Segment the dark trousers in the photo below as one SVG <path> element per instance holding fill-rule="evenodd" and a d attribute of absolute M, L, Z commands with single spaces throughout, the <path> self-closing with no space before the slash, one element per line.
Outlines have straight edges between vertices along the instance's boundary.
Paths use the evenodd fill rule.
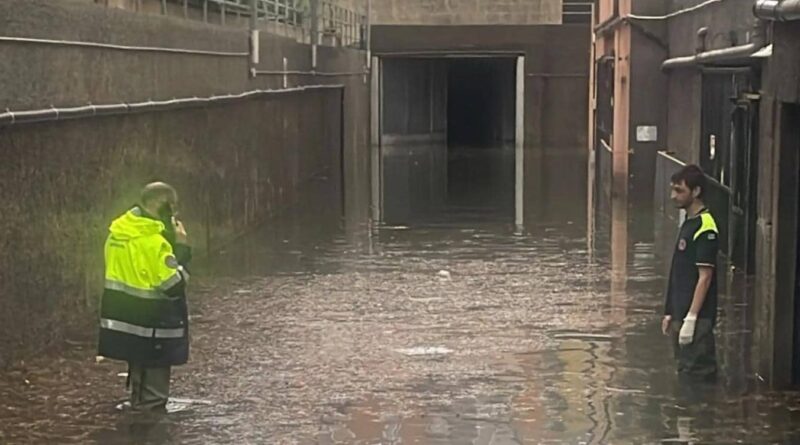
<path fill-rule="evenodd" d="M 165 408 L 169 398 L 171 371 L 171 367 L 159 368 L 147 368 L 134 363 L 129 363 L 129 378 L 131 395 L 130 398 L 131 408 L 135 410 L 143 410 L 160 409 Z"/>
<path fill-rule="evenodd" d="M 683 321 L 671 321 L 670 334 L 679 375 L 689 377 L 701 379 L 712 379 L 716 376 L 717 370 L 716 350 L 713 321 L 709 319 L 697 319 L 694 338 L 691 344 L 683 346 L 679 345 L 679 334 Z"/>

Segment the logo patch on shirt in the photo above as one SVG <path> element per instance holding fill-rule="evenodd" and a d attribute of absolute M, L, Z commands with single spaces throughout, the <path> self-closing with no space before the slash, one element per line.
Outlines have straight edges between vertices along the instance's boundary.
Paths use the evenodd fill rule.
<path fill-rule="evenodd" d="M 174 269 L 178 269 L 179 265 L 176 258 L 175 257 L 170 255 L 166 257 L 165 262 L 166 266 L 169 268 Z"/>
<path fill-rule="evenodd" d="M 685 251 L 687 247 L 687 243 L 685 239 L 680 239 L 678 246 L 679 251 Z"/>

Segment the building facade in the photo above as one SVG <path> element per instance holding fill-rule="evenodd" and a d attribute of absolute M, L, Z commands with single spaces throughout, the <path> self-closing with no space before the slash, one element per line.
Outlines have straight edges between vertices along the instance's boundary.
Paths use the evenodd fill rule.
<path fill-rule="evenodd" d="M 669 176 L 686 163 L 699 164 L 711 180 L 706 201 L 720 224 L 722 250 L 729 266 L 724 271 L 733 283 L 745 282 L 755 335 L 754 360 L 756 371 L 777 388 L 800 383 L 800 360 L 798 270 L 798 144 L 799 56 L 800 34 L 798 2 L 773 0 L 688 1 L 659 1 L 603 0 L 596 2 L 590 131 L 592 224 L 601 233 L 608 233 L 613 246 L 628 246 L 637 241 L 655 239 L 660 250 L 669 251 L 681 216 L 669 203 Z M 627 263 L 627 248 L 617 249 L 616 263 Z"/>

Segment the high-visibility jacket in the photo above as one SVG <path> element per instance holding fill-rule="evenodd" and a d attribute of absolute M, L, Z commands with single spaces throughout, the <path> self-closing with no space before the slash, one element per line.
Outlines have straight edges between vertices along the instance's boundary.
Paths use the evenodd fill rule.
<path fill-rule="evenodd" d="M 172 246 L 164 236 L 165 224 L 148 216 L 136 206 L 111 224 L 105 247 L 105 287 L 101 303 L 98 355 L 151 367 L 165 367 L 187 363 L 189 350 L 188 331 L 188 313 L 185 294 L 188 273 L 176 257 Z"/>

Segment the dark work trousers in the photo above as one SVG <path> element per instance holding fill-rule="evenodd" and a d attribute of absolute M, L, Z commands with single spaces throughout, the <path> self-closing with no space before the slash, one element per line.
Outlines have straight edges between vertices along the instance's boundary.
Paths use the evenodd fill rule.
<path fill-rule="evenodd" d="M 147 368 L 133 363 L 129 363 L 129 380 L 131 395 L 130 401 L 132 410 L 142 410 L 161 409 L 165 408 L 169 398 L 171 371 L 171 367 L 157 368 Z"/>
<path fill-rule="evenodd" d="M 683 322 L 672 320 L 670 329 L 670 334 L 679 375 L 704 380 L 709 380 L 716 377 L 717 369 L 716 350 L 713 321 L 709 319 L 697 319 L 693 343 L 683 346 L 679 345 L 679 335 Z"/>

